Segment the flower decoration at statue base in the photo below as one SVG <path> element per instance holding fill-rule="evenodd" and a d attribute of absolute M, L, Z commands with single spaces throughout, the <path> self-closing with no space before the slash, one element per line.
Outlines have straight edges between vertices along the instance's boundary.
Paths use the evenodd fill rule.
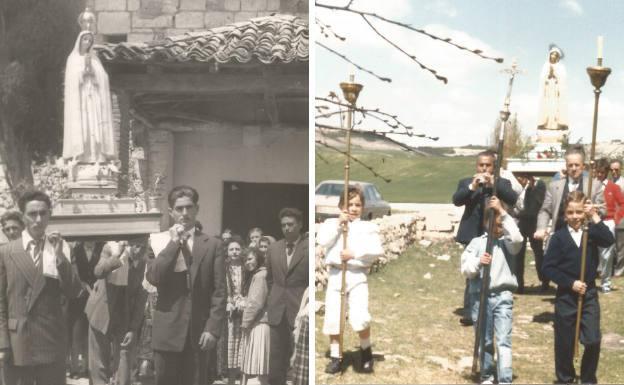
<path fill-rule="evenodd" d="M 158 172 L 153 175 L 153 182 L 148 189 L 144 192 L 145 200 L 147 206 L 150 212 L 160 212 L 160 203 L 162 198 L 162 194 L 164 186 L 164 182 L 167 177 L 162 174 Z"/>

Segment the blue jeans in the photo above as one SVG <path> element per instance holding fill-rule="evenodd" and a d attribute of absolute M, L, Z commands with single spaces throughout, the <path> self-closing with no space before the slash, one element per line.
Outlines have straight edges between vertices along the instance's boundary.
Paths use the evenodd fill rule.
<path fill-rule="evenodd" d="M 490 380 L 494 380 L 495 372 L 499 383 L 512 383 L 512 345 L 511 341 L 512 329 L 512 321 L 513 295 L 511 291 L 503 291 L 496 293 L 490 293 L 487 301 L 485 333 L 484 354 L 484 360 L 480 363 L 481 373 L 481 381 Z M 472 305 L 472 318 L 476 329 L 479 309 L 479 293 L 471 293 Z M 493 339 L 494 335 L 496 340 L 496 350 L 497 354 L 496 367 L 494 367 L 494 352 Z"/>

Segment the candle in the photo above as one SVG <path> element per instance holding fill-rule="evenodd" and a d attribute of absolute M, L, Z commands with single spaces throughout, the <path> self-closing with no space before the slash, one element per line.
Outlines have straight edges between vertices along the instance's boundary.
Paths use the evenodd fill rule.
<path fill-rule="evenodd" d="M 603 36 L 598 36 L 597 41 L 597 57 L 598 59 L 602 59 L 603 57 L 603 48 L 604 40 Z"/>
<path fill-rule="evenodd" d="M 349 67 L 349 71 L 348 76 L 349 82 L 354 82 L 355 74 L 355 66 L 352 62 Z"/>

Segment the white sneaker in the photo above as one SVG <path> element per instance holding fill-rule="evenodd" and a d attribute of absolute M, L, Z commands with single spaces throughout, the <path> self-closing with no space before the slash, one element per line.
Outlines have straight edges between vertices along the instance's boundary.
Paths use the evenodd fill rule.
<path fill-rule="evenodd" d="M 493 381 L 488 379 L 489 380 L 482 381 L 481 384 L 493 384 Z"/>

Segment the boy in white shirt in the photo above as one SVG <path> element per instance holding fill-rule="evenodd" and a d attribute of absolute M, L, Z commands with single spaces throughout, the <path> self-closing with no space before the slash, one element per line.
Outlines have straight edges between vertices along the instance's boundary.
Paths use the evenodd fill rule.
<path fill-rule="evenodd" d="M 330 361 L 325 370 L 326 373 L 333 374 L 341 372 L 342 368 L 339 349 L 340 310 L 342 278 L 341 268 L 342 262 L 346 263 L 346 278 L 347 306 L 349 313 L 349 322 L 360 338 L 360 349 L 362 357 L 362 372 L 369 373 L 373 372 L 373 361 L 370 337 L 370 324 L 371 318 L 368 308 L 368 293 L 367 276 L 371 266 L 379 256 L 383 255 L 383 251 L 378 226 L 373 223 L 360 220 L 362 209 L 365 203 L 363 192 L 359 186 L 353 186 L 348 188 L 348 204 L 344 205 L 344 195 L 340 196 L 339 207 L 343 210 L 338 218 L 327 219 L 319 228 L 318 237 L 319 244 L 326 249 L 325 263 L 329 268 L 329 274 L 326 295 L 323 333 L 330 336 Z M 343 248 L 342 227 L 348 225 L 347 247 Z"/>

